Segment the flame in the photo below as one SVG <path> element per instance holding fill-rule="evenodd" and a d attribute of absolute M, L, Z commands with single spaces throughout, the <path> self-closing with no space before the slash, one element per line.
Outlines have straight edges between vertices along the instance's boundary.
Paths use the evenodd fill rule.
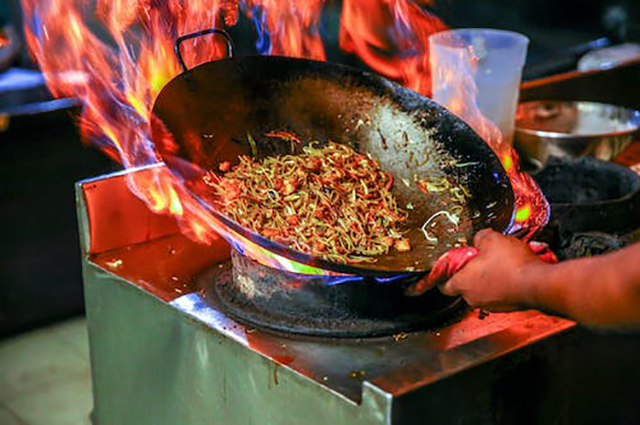
<path fill-rule="evenodd" d="M 451 89 L 447 102 L 444 106 L 467 123 L 477 132 L 494 151 L 501 162 L 511 182 L 515 197 L 515 209 L 512 223 L 506 233 L 519 234 L 524 239 L 529 239 L 548 222 L 549 214 L 549 206 L 540 189 L 530 175 L 520 170 L 518 157 L 512 145 L 504 140 L 503 136 L 497 126 L 483 115 L 478 105 L 477 90 L 474 80 L 477 58 L 472 49 L 456 49 L 455 53 L 449 52 L 453 57 L 449 59 L 456 66 L 446 67 L 431 67 L 435 72 L 433 76 L 433 84 L 441 84 Z"/>
<path fill-rule="evenodd" d="M 429 60 L 429 36 L 448 28 L 443 22 L 414 2 L 401 0 L 344 0 L 343 5 L 339 38 L 341 50 L 356 54 L 375 71 L 412 89 L 425 95 L 429 95 L 431 91 L 431 84 Z"/>
<path fill-rule="evenodd" d="M 254 22 L 258 36 L 257 50 L 260 54 L 288 56 L 305 58 L 323 61 L 325 57 L 324 47 L 320 35 L 319 20 L 324 2 L 323 0 L 307 0 L 303 1 L 283 0 L 249 0 L 243 4 L 243 9 Z"/>
<path fill-rule="evenodd" d="M 178 36 L 212 27 L 233 27 L 244 17 L 252 21 L 258 53 L 325 60 L 320 17 L 325 3 L 320 0 L 22 0 L 26 38 L 32 54 L 42 69 L 51 92 L 58 97 L 77 97 L 83 101 L 83 110 L 80 123 L 83 138 L 99 145 L 105 152 L 128 168 L 158 163 L 160 159 L 150 138 L 153 118 L 151 112 L 154 100 L 163 86 L 181 71 L 174 53 L 174 41 Z M 357 55 L 374 70 L 424 94 L 429 94 L 431 81 L 429 63 L 428 38 L 431 34 L 446 29 L 445 25 L 415 2 L 407 0 L 344 0 L 338 41 L 343 51 Z M 164 167 L 154 167 L 153 173 L 129 173 L 128 185 L 154 212 L 175 215 L 185 234 L 201 243 L 212 243 L 222 235 L 238 248 L 262 263 L 300 273 L 323 274 L 322 270 L 279 257 L 231 231 L 215 220 L 206 207 L 187 190 L 183 181 Z M 190 66 L 221 58 L 225 53 L 224 47 L 209 36 L 186 41 L 182 49 L 184 60 Z M 485 137 L 499 155 L 506 154 L 515 168 L 515 157 L 495 140 Z M 485 124 L 479 117 L 474 128 L 480 132 Z M 515 186 L 520 185 L 517 173 L 511 172 Z M 536 211 L 536 204 L 529 201 L 530 211 Z M 463 109 L 465 105 L 449 105 L 453 109 Z M 156 142 L 171 145 L 169 139 Z"/>

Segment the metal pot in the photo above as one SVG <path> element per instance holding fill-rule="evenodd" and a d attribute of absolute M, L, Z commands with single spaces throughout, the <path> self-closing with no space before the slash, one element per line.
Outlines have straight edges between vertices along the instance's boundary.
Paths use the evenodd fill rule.
<path fill-rule="evenodd" d="M 533 176 L 551 205 L 550 227 L 557 227 L 568 232 L 590 232 L 594 231 L 621 234 L 637 229 L 640 223 L 640 179 L 632 170 L 614 163 L 588 158 L 583 158 L 578 160 L 553 158 L 537 173 Z"/>
<path fill-rule="evenodd" d="M 591 102 L 573 101 L 533 101 L 521 103 L 518 107 L 516 117 L 515 142 L 518 150 L 524 160 L 539 168 L 545 164 L 550 156 L 576 158 L 588 156 L 604 160 L 610 160 L 618 154 L 632 141 L 640 126 L 640 112 L 612 105 Z"/>

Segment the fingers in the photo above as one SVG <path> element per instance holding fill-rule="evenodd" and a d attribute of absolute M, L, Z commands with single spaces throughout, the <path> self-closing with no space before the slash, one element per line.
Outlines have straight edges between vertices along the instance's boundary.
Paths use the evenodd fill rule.
<path fill-rule="evenodd" d="M 491 229 L 483 229 L 476 234 L 474 238 L 475 253 L 471 255 L 461 264 L 455 269 L 456 273 L 449 273 L 443 277 L 451 277 L 445 282 L 437 282 L 440 290 L 444 295 L 453 296 L 462 295 L 463 291 L 463 283 L 477 272 L 477 267 L 471 267 L 476 260 L 471 260 L 477 256 L 478 251 L 489 251 L 493 245 L 509 238 Z M 471 262 L 470 266 L 464 267 L 467 262 Z M 473 250 L 473 248 L 467 248 L 467 250 Z M 476 270 L 468 270 L 469 267 Z"/>
<path fill-rule="evenodd" d="M 558 262 L 558 258 L 555 254 L 550 248 L 548 244 L 542 242 L 530 241 L 528 245 L 532 252 L 541 260 L 548 263 L 553 264 Z"/>
<path fill-rule="evenodd" d="M 410 287 L 406 290 L 406 294 L 413 296 L 420 295 L 429 289 L 448 280 L 453 275 L 458 272 L 470 261 L 478 255 L 478 249 L 471 247 L 460 247 L 452 249 L 441 256 L 434 265 L 428 276 Z"/>
<path fill-rule="evenodd" d="M 437 285 L 447 280 L 451 276 L 450 268 L 451 256 L 450 251 L 441 256 L 436 262 L 429 274 L 424 278 L 409 287 L 405 292 L 406 295 L 411 296 L 418 296 Z"/>
<path fill-rule="evenodd" d="M 429 289 L 433 288 L 433 283 L 428 280 L 427 276 L 416 283 L 408 287 L 405 291 L 405 295 L 410 296 L 417 296 L 421 295 Z"/>

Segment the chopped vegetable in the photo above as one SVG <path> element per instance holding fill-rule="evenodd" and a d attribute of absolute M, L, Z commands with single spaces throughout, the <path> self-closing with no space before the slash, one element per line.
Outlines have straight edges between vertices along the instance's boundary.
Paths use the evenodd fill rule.
<path fill-rule="evenodd" d="M 446 209 L 441 210 L 434 213 L 426 220 L 421 229 L 426 239 L 431 243 L 435 244 L 439 242 L 438 238 L 429 234 L 430 227 L 436 226 L 435 219 L 440 216 L 445 216 L 454 227 L 449 229 L 449 231 L 458 231 L 460 223 L 460 216 L 463 210 L 463 206 L 470 195 L 464 186 L 453 183 L 446 177 L 436 177 L 433 176 L 417 181 L 418 188 L 425 194 L 447 194 L 450 202 Z"/>
<path fill-rule="evenodd" d="M 328 260 L 341 263 L 376 262 L 375 256 L 387 253 L 392 248 L 400 252 L 410 251 L 411 247 L 408 239 L 404 237 L 402 227 L 407 220 L 407 212 L 399 208 L 390 190 L 393 184 L 392 176 L 381 169 L 378 163 L 342 144 L 330 143 L 322 148 L 313 143 L 303 148 L 303 154 L 271 157 L 258 161 L 246 156 L 240 157 L 240 163 L 221 176 L 210 173 L 203 179 L 215 192 L 217 200 L 228 216 L 240 224 L 274 241 Z M 269 133 L 266 137 L 283 137 L 295 143 L 301 143 L 294 135 L 282 133 Z M 255 141 L 250 138 L 250 145 L 255 147 Z"/>
<path fill-rule="evenodd" d="M 453 214 L 446 210 L 442 210 L 433 214 L 423 225 L 421 229 L 426 239 L 430 242 L 437 243 L 439 238 L 430 236 L 428 232 L 428 227 L 432 222 L 435 218 L 441 215 L 445 215 L 454 226 L 458 226 L 459 222 L 459 218 L 457 215 Z"/>
<path fill-rule="evenodd" d="M 405 252 L 410 251 L 411 248 L 409 239 L 407 238 L 402 238 L 404 239 L 396 240 L 394 247 L 400 252 Z"/>

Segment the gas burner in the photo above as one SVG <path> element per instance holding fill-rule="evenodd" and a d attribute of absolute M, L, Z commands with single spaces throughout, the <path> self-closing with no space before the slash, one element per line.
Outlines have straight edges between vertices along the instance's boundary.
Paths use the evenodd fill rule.
<path fill-rule="evenodd" d="M 405 288 L 420 278 L 413 275 L 407 275 L 384 279 L 349 275 L 338 275 L 328 276 L 293 273 L 265 266 L 233 250 L 231 261 L 209 271 L 199 277 L 196 284 L 207 299 L 235 318 L 252 326 L 261 327 L 283 332 L 330 337 L 374 337 L 441 326 L 456 319 L 465 306 L 461 298 L 443 296 L 437 289 L 430 291 L 419 297 L 409 297 L 404 294 Z"/>

